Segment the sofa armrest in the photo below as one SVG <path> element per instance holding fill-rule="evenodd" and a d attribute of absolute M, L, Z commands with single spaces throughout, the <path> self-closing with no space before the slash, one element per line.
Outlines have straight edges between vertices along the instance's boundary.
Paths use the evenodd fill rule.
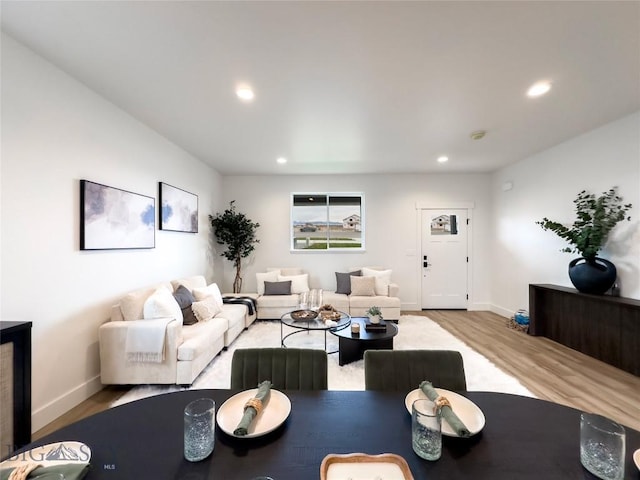
<path fill-rule="evenodd" d="M 99 327 L 99 339 L 101 351 L 104 348 L 112 352 L 116 352 L 121 351 L 124 356 L 127 333 L 129 327 L 139 322 L 144 322 L 147 320 L 136 320 L 132 321 L 110 321 L 103 324 Z M 165 348 L 167 353 L 172 349 L 176 349 L 182 342 L 182 323 L 176 320 L 169 322 L 166 329 Z"/>
<path fill-rule="evenodd" d="M 163 362 L 158 364 L 152 363 L 133 363 L 127 361 L 125 349 L 128 328 L 137 322 L 142 322 L 146 320 L 136 320 L 132 321 L 109 321 L 101 325 L 98 331 L 100 355 L 102 384 L 171 383 L 175 383 L 178 346 L 182 343 L 182 322 L 174 320 L 167 325 L 165 342 L 165 357 Z M 159 374 L 151 382 L 149 372 L 158 370 Z"/>
<path fill-rule="evenodd" d="M 399 287 L 398 285 L 394 283 L 390 283 L 388 287 L 388 296 L 391 297 L 399 297 Z"/>

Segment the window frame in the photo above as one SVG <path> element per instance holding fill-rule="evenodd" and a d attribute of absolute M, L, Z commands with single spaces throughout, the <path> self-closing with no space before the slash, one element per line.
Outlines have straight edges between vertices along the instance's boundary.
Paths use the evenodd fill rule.
<path fill-rule="evenodd" d="M 289 225 L 290 251 L 293 253 L 338 253 L 343 252 L 360 253 L 366 251 L 365 238 L 365 197 L 363 192 L 292 192 L 290 195 L 290 220 Z M 296 248 L 296 227 L 294 215 L 295 201 L 297 196 L 314 197 L 325 197 L 326 215 L 326 243 L 327 247 L 323 249 Z M 354 197 L 359 199 L 360 213 L 360 247 L 330 247 L 330 214 L 331 204 L 330 199 L 336 197 Z"/>

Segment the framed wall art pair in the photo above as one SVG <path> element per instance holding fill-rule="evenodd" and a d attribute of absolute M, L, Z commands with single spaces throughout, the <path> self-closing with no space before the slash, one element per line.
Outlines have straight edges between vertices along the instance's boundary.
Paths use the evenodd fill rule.
<path fill-rule="evenodd" d="M 86 180 L 80 180 L 80 250 L 132 249 L 146 249 L 155 247 L 155 235 L 156 217 L 155 198 Z M 197 195 L 159 181 L 159 198 L 160 208 L 158 218 L 159 230 L 194 233 L 198 233 L 198 199 Z"/>

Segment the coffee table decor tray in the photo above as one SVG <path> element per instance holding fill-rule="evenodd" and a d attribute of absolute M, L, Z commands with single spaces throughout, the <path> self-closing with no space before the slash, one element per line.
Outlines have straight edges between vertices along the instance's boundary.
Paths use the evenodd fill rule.
<path fill-rule="evenodd" d="M 292 311 L 290 315 L 293 320 L 303 320 L 301 321 L 311 320 L 315 319 L 318 315 L 318 311 L 308 310 L 294 310 L 296 311 Z"/>

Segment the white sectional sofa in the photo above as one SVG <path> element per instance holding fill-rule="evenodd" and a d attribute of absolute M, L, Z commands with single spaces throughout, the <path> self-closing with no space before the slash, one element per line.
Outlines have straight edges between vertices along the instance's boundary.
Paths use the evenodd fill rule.
<path fill-rule="evenodd" d="M 399 288 L 397 284 L 390 282 L 391 271 L 380 267 L 349 268 L 346 272 L 336 272 L 336 291 L 322 290 L 322 303 L 331 305 L 338 310 L 348 313 L 352 316 L 366 316 L 366 311 L 372 306 L 378 306 L 382 312 L 383 318 L 387 320 L 396 320 L 400 319 L 401 303 L 399 297 Z M 247 294 L 257 299 L 257 311 L 258 319 L 278 319 L 284 314 L 300 307 L 300 293 L 310 290 L 308 278 L 308 274 L 299 268 L 268 268 L 266 273 L 256 273 L 257 286 L 258 294 Z M 359 277 L 374 277 L 361 280 L 364 285 L 358 290 L 352 293 L 350 282 L 352 274 Z M 290 291 L 287 291 L 284 283 L 291 281 Z"/>
<path fill-rule="evenodd" d="M 208 285 L 203 275 L 176 280 L 152 287 L 131 292 L 121 299 L 120 303 L 113 306 L 111 319 L 99 327 L 99 337 L 102 384 L 169 384 L 190 385 L 198 375 L 219 352 L 231 344 L 236 337 L 256 319 L 255 311 L 251 316 L 246 305 L 230 304 L 223 303 L 219 290 L 215 284 Z M 163 340 L 162 357 L 150 361 L 142 354 L 131 351 L 131 345 L 136 345 L 136 329 L 144 329 L 142 335 L 138 333 L 138 341 L 145 345 L 147 332 L 155 333 Z M 176 299 L 177 292 L 184 293 L 185 289 L 192 294 L 195 302 L 182 308 Z M 157 322 L 159 332 L 154 332 L 152 322 Z"/>

